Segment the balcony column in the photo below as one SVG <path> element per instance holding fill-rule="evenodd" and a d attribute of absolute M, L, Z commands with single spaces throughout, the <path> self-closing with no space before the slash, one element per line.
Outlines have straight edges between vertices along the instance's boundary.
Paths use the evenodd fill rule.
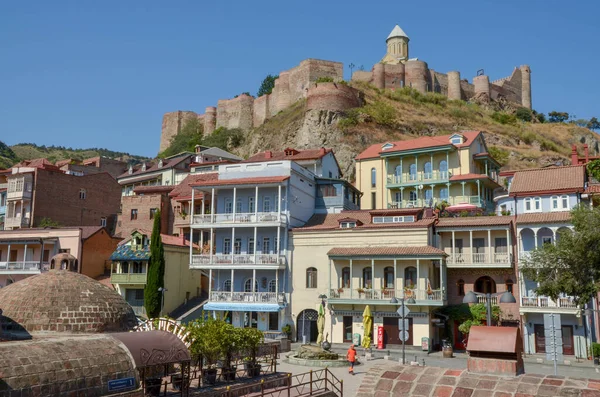
<path fill-rule="evenodd" d="M 507 253 L 507 261 L 508 263 L 512 263 L 511 258 L 512 245 L 511 238 L 510 229 L 507 229 L 506 231 L 507 245 L 507 249 L 506 247 Z"/>
<path fill-rule="evenodd" d="M 281 185 L 278 185 L 278 201 L 277 205 L 278 219 L 280 219 L 281 209 L 281 194 L 282 192 Z"/>
<path fill-rule="evenodd" d="M 372 272 L 371 277 L 371 290 L 374 290 L 375 288 L 375 271 L 374 264 L 375 260 L 373 258 L 371 261 L 371 268 Z"/>
<path fill-rule="evenodd" d="M 253 269 L 252 282 L 251 290 L 252 294 L 253 297 L 257 291 L 256 290 L 256 269 Z"/>
<path fill-rule="evenodd" d="M 450 164 L 449 163 L 449 151 L 446 151 L 446 174 L 445 179 L 449 179 L 450 176 L 449 175 Z"/>
<path fill-rule="evenodd" d="M 257 214 L 258 210 L 258 184 L 255 188 L 255 201 L 254 208 L 255 222 L 258 222 L 258 218 Z"/>
<path fill-rule="evenodd" d="M 477 196 L 479 200 L 481 196 L 480 180 L 477 180 L 476 182 L 477 184 L 477 188 L 478 194 Z"/>
<path fill-rule="evenodd" d="M 538 234 L 538 229 L 534 229 L 533 231 L 534 235 L 534 247 L 537 248 L 538 246 L 538 239 L 537 232 Z"/>
<path fill-rule="evenodd" d="M 403 168 L 403 157 L 400 157 L 400 173 L 399 178 L 400 176 L 400 182 L 396 181 L 396 183 L 403 183 L 403 173 L 404 175 Z"/>
<path fill-rule="evenodd" d="M 431 170 L 431 174 L 430 179 L 434 179 L 433 175 L 434 171 L 433 163 L 434 165 L 433 159 L 433 155 L 434 154 L 430 153 L 430 160 Z"/>
<path fill-rule="evenodd" d="M 551 230 L 553 234 L 553 243 L 556 244 L 556 228 L 551 228 Z"/>
<path fill-rule="evenodd" d="M 463 199 L 464 201 L 465 191 L 465 182 L 461 182 L 462 188 L 462 193 Z"/>
<path fill-rule="evenodd" d="M 215 195 L 215 190 L 213 187 L 211 190 L 211 223 L 214 223 L 215 219 L 214 218 L 215 209 L 214 211 Z M 211 238 L 212 240 L 212 235 Z"/>
<path fill-rule="evenodd" d="M 277 300 L 277 296 L 279 289 L 279 282 L 278 277 L 279 269 L 276 269 L 275 272 L 275 290 L 276 298 Z"/>
<path fill-rule="evenodd" d="M 404 187 L 401 187 L 400 190 L 400 196 L 401 202 L 399 204 L 399 208 L 403 208 L 402 206 L 403 204 L 401 203 L 405 200 L 403 191 L 404 189 Z"/>
<path fill-rule="evenodd" d="M 235 224 L 236 220 L 236 216 L 237 198 L 237 189 L 238 188 L 234 187 L 233 190 L 232 213 L 233 217 L 232 220 Z"/>
<path fill-rule="evenodd" d="M 23 264 L 23 270 L 25 270 L 25 263 L 27 260 L 27 244 L 25 244 L 24 247 Z"/>
<path fill-rule="evenodd" d="M 277 258 L 277 264 L 280 253 L 280 241 L 281 231 L 281 227 L 278 226 L 277 229 L 277 235 L 276 246 L 275 246 Z"/>
<path fill-rule="evenodd" d="M 394 298 L 396 296 L 397 284 L 397 260 L 395 257 L 394 259 L 394 295 L 393 294 Z M 386 280 L 383 281 L 386 282 Z"/>
<path fill-rule="evenodd" d="M 419 180 L 418 161 L 418 155 L 415 155 L 415 161 L 416 177 L 417 182 Z"/>
<path fill-rule="evenodd" d="M 44 248 L 44 241 L 42 238 L 41 243 L 41 248 L 40 255 L 39 268 L 41 272 L 43 268 L 43 264 Z"/>
<path fill-rule="evenodd" d="M 329 283 L 329 287 L 327 291 L 327 296 L 328 294 L 331 298 L 332 292 L 331 294 L 332 288 L 332 261 L 330 258 L 329 261 L 328 273 Z"/>
<path fill-rule="evenodd" d="M 257 249 L 258 245 L 257 236 L 257 228 L 255 225 L 254 230 L 254 235 L 253 233 L 254 242 L 254 248 L 253 252 L 254 256 L 254 264 L 258 263 L 257 262 Z"/>
<path fill-rule="evenodd" d="M 231 296 L 231 300 L 233 301 L 234 284 L 234 268 L 232 268 L 231 271 L 231 284 L 230 290 L 229 292 Z"/>
<path fill-rule="evenodd" d="M 209 292 L 208 290 L 209 300 L 211 300 L 212 285 L 213 281 L 212 276 L 212 269 L 209 269 L 209 281 L 208 286 Z"/>
<path fill-rule="evenodd" d="M 473 241 L 473 234 L 472 230 L 469 230 L 469 236 L 470 240 L 469 247 L 470 247 L 471 259 L 470 263 L 474 263 Z"/>
<path fill-rule="evenodd" d="M 192 188 L 192 196 L 190 212 L 190 248 L 189 252 L 190 256 L 190 263 L 192 263 L 193 247 L 193 227 L 192 229 L 194 214 L 194 205 L 195 193 L 195 189 Z M 181 231 L 183 235 L 183 230 L 181 230 Z"/>
<path fill-rule="evenodd" d="M 485 163 L 485 173 L 487 176 L 488 172 L 488 161 L 486 158 Z"/>
<path fill-rule="evenodd" d="M 200 240 L 199 238 L 200 246 L 200 254 L 202 254 L 203 246 L 204 243 L 203 238 L 203 230 L 200 230 Z M 190 236 L 191 237 L 193 237 L 193 230 L 195 230 L 191 228 L 190 231 L 191 231 Z M 193 240 L 190 241 L 193 243 Z"/>
<path fill-rule="evenodd" d="M 456 263 L 455 250 L 455 232 L 453 229 L 451 233 L 452 233 L 451 240 L 452 238 L 451 246 L 452 244 L 451 253 L 451 259 L 453 263 Z"/>
<path fill-rule="evenodd" d="M 418 299 L 418 295 L 420 288 L 421 279 L 420 278 L 420 260 L 418 259 L 416 260 L 417 268 L 417 279 L 415 297 L 416 295 L 415 299 Z"/>
<path fill-rule="evenodd" d="M 213 228 L 211 226 L 210 231 L 210 242 L 209 251 L 210 249 L 209 256 L 209 263 L 212 263 L 213 259 L 214 240 Z"/>
<path fill-rule="evenodd" d="M 353 260 L 351 259 L 349 260 L 350 276 L 350 299 L 352 299 L 353 291 L 352 292 L 353 282 Z"/>
<path fill-rule="evenodd" d="M 433 206 L 434 198 L 434 186 L 432 183 L 431 188 L 431 198 L 432 204 Z"/>
<path fill-rule="evenodd" d="M 493 257 L 492 259 L 492 254 L 491 235 L 491 231 L 492 230 L 488 229 L 488 247 L 489 263 L 494 263 L 495 261 Z"/>
<path fill-rule="evenodd" d="M 232 255 L 231 261 L 232 265 L 234 263 L 235 247 L 235 227 L 232 227 L 231 247 L 231 257 Z"/>

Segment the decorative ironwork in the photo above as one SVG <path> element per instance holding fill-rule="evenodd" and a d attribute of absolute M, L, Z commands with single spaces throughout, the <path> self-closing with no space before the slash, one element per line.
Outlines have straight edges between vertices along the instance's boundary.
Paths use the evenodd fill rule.
<path fill-rule="evenodd" d="M 187 331 L 185 327 L 179 324 L 173 319 L 161 318 L 156 319 L 150 319 L 143 322 L 134 328 L 133 332 L 142 332 L 155 330 L 159 330 L 171 333 L 175 335 L 189 348 L 192 342 L 191 334 Z"/>
<path fill-rule="evenodd" d="M 172 346 L 170 350 L 151 349 L 153 351 L 149 351 L 145 349 L 140 349 L 140 356 L 142 363 L 146 366 L 158 365 L 167 363 L 178 362 L 189 360 L 188 356 L 188 352 L 181 349 L 177 349 Z"/>

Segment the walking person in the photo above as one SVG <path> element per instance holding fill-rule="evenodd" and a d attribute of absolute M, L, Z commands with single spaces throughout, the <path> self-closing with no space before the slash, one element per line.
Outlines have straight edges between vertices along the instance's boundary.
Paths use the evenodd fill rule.
<path fill-rule="evenodd" d="M 349 373 L 353 375 L 354 375 L 354 371 L 353 371 L 356 360 L 356 356 L 357 352 L 356 351 L 353 344 L 352 344 L 348 350 L 347 353 L 347 359 L 349 363 Z"/>

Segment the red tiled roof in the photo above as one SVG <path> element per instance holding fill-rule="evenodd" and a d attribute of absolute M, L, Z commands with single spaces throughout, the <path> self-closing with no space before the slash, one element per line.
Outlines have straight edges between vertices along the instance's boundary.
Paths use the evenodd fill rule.
<path fill-rule="evenodd" d="M 559 212 L 533 213 L 521 214 L 517 215 L 517 224 L 528 224 L 551 223 L 556 223 L 569 222 L 571 219 L 571 213 L 568 211 L 563 211 Z"/>
<path fill-rule="evenodd" d="M 585 166 L 562 166 L 560 167 L 555 167 L 516 171 L 510 188 L 510 195 L 516 195 L 520 193 L 553 192 L 551 191 L 578 191 L 583 192 L 585 181 Z"/>
<path fill-rule="evenodd" d="M 147 165 L 146 171 L 145 169 L 143 172 L 141 166 L 134 170 L 131 174 L 127 171 L 117 177 L 118 178 L 122 178 L 141 175 L 147 173 L 153 172 L 159 170 L 169 169 L 174 167 L 184 161 L 191 158 L 194 155 L 191 153 L 184 153 L 182 155 L 168 159 L 163 159 L 163 165 L 160 169 L 158 166 L 158 161 L 155 163 L 146 163 Z"/>
<path fill-rule="evenodd" d="M 24 167 L 39 168 L 55 171 L 60 171 L 59 167 L 56 166 L 46 159 L 44 158 L 37 158 L 39 159 L 24 160 L 14 165 L 12 168 Z"/>
<path fill-rule="evenodd" d="M 205 162 L 201 163 L 193 162 L 190 164 L 190 167 L 197 167 L 209 165 L 224 164 L 231 164 L 234 162 L 230 160 L 219 160 L 221 161 Z"/>
<path fill-rule="evenodd" d="M 439 256 L 446 256 L 447 254 L 443 251 L 437 248 L 430 246 L 417 246 L 415 247 L 353 247 L 349 248 L 345 247 L 335 247 L 328 251 L 328 256 L 430 256 L 434 255 Z"/>
<path fill-rule="evenodd" d="M 350 230 L 380 228 L 414 228 L 419 227 L 426 228 L 433 224 L 434 218 L 421 219 L 414 222 L 404 223 L 372 223 L 372 216 L 390 216 L 417 215 L 422 210 L 417 210 L 417 212 L 413 209 L 400 209 L 398 210 L 390 210 L 386 211 L 380 210 L 367 210 L 343 211 L 339 213 L 316 214 L 311 217 L 304 226 L 297 228 L 293 228 L 294 232 L 312 231 L 317 230 Z M 363 224 L 350 229 L 340 229 L 339 221 L 347 218 L 353 219 Z"/>
<path fill-rule="evenodd" d="M 456 217 L 440 218 L 436 224 L 436 228 L 453 227 L 466 227 L 489 226 L 510 226 L 512 222 L 512 217 L 504 216 L 474 216 L 470 217 Z"/>
<path fill-rule="evenodd" d="M 329 148 L 298 150 L 292 148 L 288 148 L 278 152 L 266 151 L 258 153 L 243 161 L 244 163 L 265 161 L 288 160 L 297 161 L 319 159 L 323 157 L 328 153 L 333 152 L 333 149 Z"/>
<path fill-rule="evenodd" d="M 468 146 L 470 146 L 476 138 L 482 132 L 478 131 L 464 131 L 466 132 L 455 133 L 447 135 L 429 137 L 429 136 L 403 141 L 388 142 L 395 146 L 386 150 L 382 150 L 382 146 L 386 143 L 380 143 L 372 145 L 365 150 L 356 157 L 356 160 L 359 160 L 373 158 L 378 158 L 383 153 L 389 153 L 442 146 L 454 146 L 457 148 Z M 465 139 L 464 143 L 459 145 L 453 145 L 450 141 L 450 137 L 457 134 L 461 134 Z"/>
<path fill-rule="evenodd" d="M 207 173 L 205 174 L 190 174 L 170 192 L 169 196 L 173 198 L 179 198 L 190 197 L 191 199 L 192 188 L 190 184 L 198 182 L 207 181 L 216 181 L 218 178 L 218 173 Z M 197 198 L 201 198 L 201 193 L 199 193 Z"/>
<path fill-rule="evenodd" d="M 467 173 L 469 174 L 458 175 L 454 175 L 450 177 L 450 181 L 473 180 L 476 179 L 485 179 L 489 178 L 487 175 L 483 174 Z"/>
<path fill-rule="evenodd" d="M 287 180 L 290 176 L 276 176 L 274 177 L 263 177 L 241 178 L 232 179 L 212 180 L 195 182 L 190 184 L 190 186 L 216 186 L 239 185 L 254 185 L 274 183 L 279 183 Z"/>
<path fill-rule="evenodd" d="M 585 193 L 592 193 L 592 194 L 596 193 L 600 193 L 600 185 L 596 184 L 597 185 L 590 185 L 586 188 Z"/>
<path fill-rule="evenodd" d="M 182 237 L 173 236 L 165 234 L 161 234 L 161 239 L 163 244 L 167 245 L 185 247 L 189 247 L 190 243 L 190 241 L 185 239 Z M 198 244 L 194 244 L 193 247 L 195 248 L 199 248 Z M 148 235 L 149 236 L 152 234 Z"/>
<path fill-rule="evenodd" d="M 101 226 L 82 226 L 79 228 L 83 231 L 82 232 L 81 236 L 82 240 L 86 240 L 99 231 L 104 228 Z"/>
<path fill-rule="evenodd" d="M 137 193 L 148 193 L 165 192 L 169 192 L 171 191 L 176 187 L 172 185 L 155 185 L 153 186 L 138 186 L 134 188 L 134 192 Z"/>

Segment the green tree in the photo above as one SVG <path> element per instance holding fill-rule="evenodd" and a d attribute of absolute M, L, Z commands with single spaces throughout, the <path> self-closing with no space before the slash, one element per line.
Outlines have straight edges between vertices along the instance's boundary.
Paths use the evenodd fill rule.
<path fill-rule="evenodd" d="M 569 118 L 569 113 L 565 112 L 561 112 L 553 111 L 548 113 L 549 118 L 548 121 L 552 123 L 561 123 L 567 121 Z"/>
<path fill-rule="evenodd" d="M 527 109 L 528 108 L 520 107 L 522 108 L 518 108 L 515 114 L 516 118 L 525 122 L 531 122 L 533 118 L 533 114 L 531 110 Z"/>
<path fill-rule="evenodd" d="M 159 316 L 161 309 L 161 304 L 162 292 L 159 291 L 159 288 L 164 288 L 164 275 L 165 269 L 164 248 L 162 243 L 160 231 L 161 229 L 161 220 L 160 211 L 156 211 L 154 221 L 150 245 L 150 258 L 146 284 L 144 292 L 144 305 L 148 318 L 154 318 Z"/>
<path fill-rule="evenodd" d="M 576 304 L 581 305 L 586 303 L 600 291 L 598 283 L 600 279 L 600 208 L 590 208 L 585 205 L 580 205 L 571 211 L 571 221 L 575 230 L 559 231 L 557 240 L 555 244 L 544 244 L 531 252 L 529 257 L 523 259 L 523 272 L 525 276 L 540 285 L 535 290 L 537 294 L 547 296 L 554 300 L 558 299 L 561 294 L 573 296 Z"/>
<path fill-rule="evenodd" d="M 48 217 L 45 217 L 41 219 L 38 225 L 38 227 L 44 228 L 49 227 L 60 227 L 61 225 L 59 222 L 55 221 Z"/>
<path fill-rule="evenodd" d="M 202 141 L 202 145 L 212 147 L 216 147 L 220 148 L 224 150 L 229 150 L 229 148 L 237 148 L 242 144 L 244 140 L 244 136 L 243 132 L 239 129 L 227 129 L 223 127 L 218 127 L 213 133 L 208 136 L 204 137 Z"/>
<path fill-rule="evenodd" d="M 588 122 L 586 126 L 588 129 L 592 130 L 596 130 L 600 129 L 600 122 L 596 117 L 592 117 Z"/>
<path fill-rule="evenodd" d="M 459 331 L 465 334 L 469 334 L 471 326 L 478 326 L 482 325 L 484 321 L 487 317 L 487 310 L 486 305 L 482 303 L 470 305 L 470 319 L 468 316 L 459 326 Z M 492 306 L 492 321 L 498 321 L 500 317 L 501 313 L 499 306 Z"/>
<path fill-rule="evenodd" d="M 279 77 L 278 75 L 274 75 L 268 74 L 264 79 L 261 84 L 257 93 L 257 97 L 259 97 L 267 94 L 271 94 L 273 89 L 275 85 L 275 80 Z"/>
<path fill-rule="evenodd" d="M 194 118 L 187 121 L 179 133 L 172 138 L 169 147 L 159 154 L 159 157 L 168 157 L 185 151 L 194 152 L 195 146 L 201 144 L 204 130 L 203 125 L 198 118 Z"/>

